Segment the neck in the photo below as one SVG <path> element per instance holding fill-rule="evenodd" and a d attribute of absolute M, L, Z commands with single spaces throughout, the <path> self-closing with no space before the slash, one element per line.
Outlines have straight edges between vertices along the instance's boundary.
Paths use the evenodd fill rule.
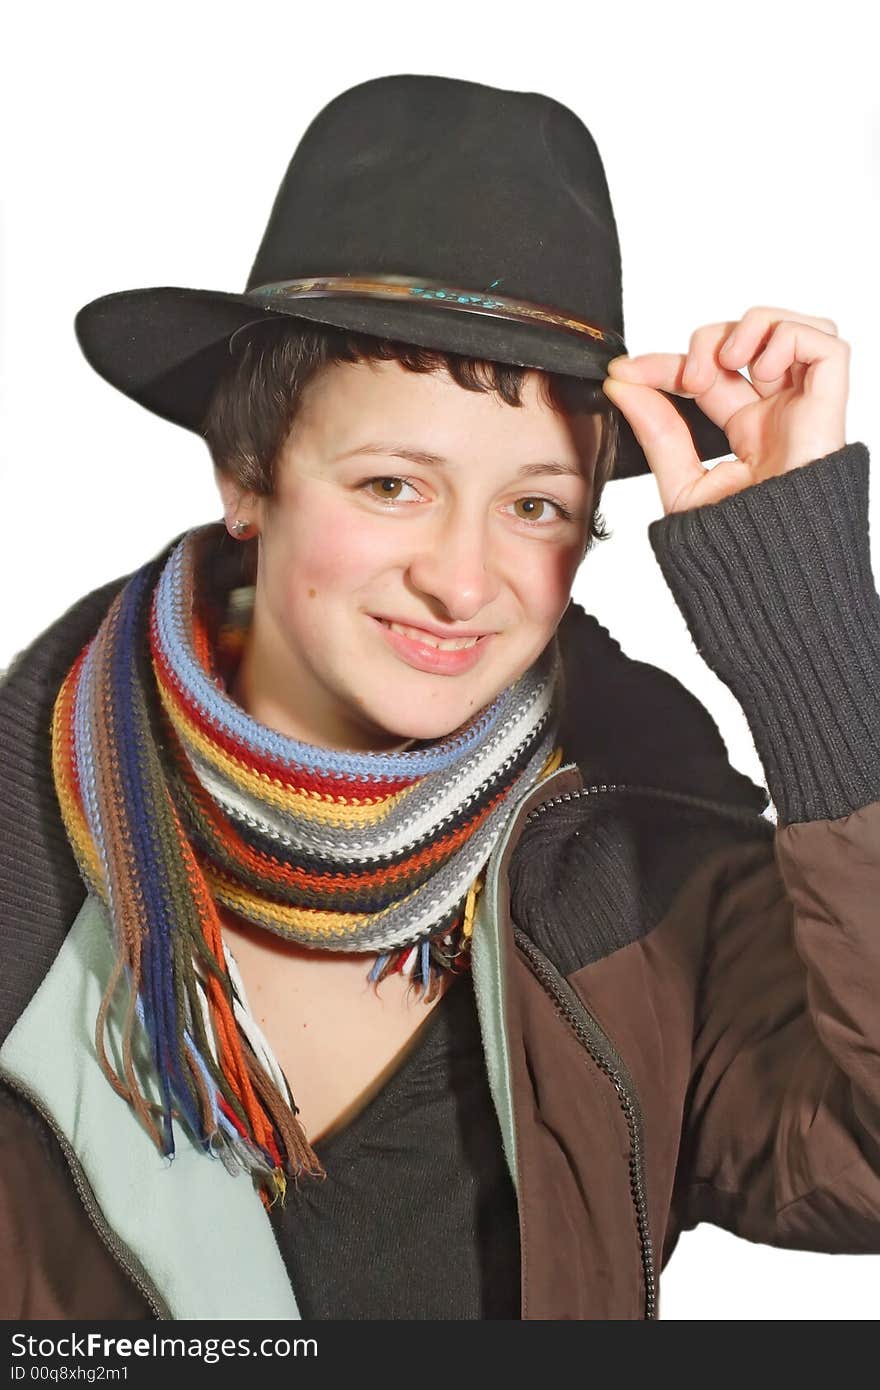
<path fill-rule="evenodd" d="M 393 735 L 352 725 L 344 729 L 330 718 L 327 711 L 292 705 L 289 692 L 296 689 L 296 681 L 279 677 L 277 664 L 268 659 L 260 644 L 253 624 L 243 656 L 227 693 L 247 713 L 261 724 L 285 736 L 310 745 L 338 751 L 373 752 L 400 752 L 410 747 L 416 739 L 395 739 Z"/>

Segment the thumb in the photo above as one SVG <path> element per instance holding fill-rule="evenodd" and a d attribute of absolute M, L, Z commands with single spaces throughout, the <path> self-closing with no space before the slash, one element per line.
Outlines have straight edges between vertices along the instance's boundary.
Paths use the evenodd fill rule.
<path fill-rule="evenodd" d="M 605 394 L 621 411 L 631 428 L 656 479 L 664 511 L 667 515 L 684 490 L 702 478 L 706 471 L 697 456 L 689 429 L 671 401 L 653 387 L 607 378 L 602 383 Z"/>
<path fill-rule="evenodd" d="M 621 381 L 618 377 L 606 377 L 602 383 L 605 394 L 622 412 L 644 448 L 650 437 L 672 430 L 681 417 L 668 400 L 653 387 L 638 383 Z"/>

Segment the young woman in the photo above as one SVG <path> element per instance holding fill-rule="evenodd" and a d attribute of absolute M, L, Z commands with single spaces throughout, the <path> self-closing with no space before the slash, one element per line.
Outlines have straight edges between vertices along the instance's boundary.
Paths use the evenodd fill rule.
<path fill-rule="evenodd" d="M 617 237 L 598 151 L 574 113 L 548 98 L 434 77 L 383 77 L 342 93 L 311 125 L 288 168 L 244 295 L 167 288 L 110 294 L 81 310 L 76 326 L 89 361 L 136 401 L 206 438 L 224 513 L 77 604 L 15 661 L 1 689 L 5 757 L 0 1084 L 0 1284 L 6 1318 L 657 1318 L 659 1273 L 682 1231 L 706 1219 L 755 1241 L 826 1251 L 880 1251 L 880 1080 L 874 904 L 880 887 L 880 628 L 867 539 L 868 450 L 844 441 L 849 351 L 830 320 L 762 306 L 694 331 L 688 353 L 625 358 Z M 765 768 L 778 824 L 764 818 L 768 793 L 733 768 L 708 712 L 666 672 L 634 660 L 569 595 L 579 563 L 603 530 L 598 508 L 605 483 L 651 469 L 664 505 L 650 541 L 702 655 L 741 700 Z"/>

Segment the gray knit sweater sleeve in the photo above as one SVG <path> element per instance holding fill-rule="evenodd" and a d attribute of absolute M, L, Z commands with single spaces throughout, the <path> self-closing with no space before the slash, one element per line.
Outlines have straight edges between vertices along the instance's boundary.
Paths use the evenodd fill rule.
<path fill-rule="evenodd" d="M 842 817 L 880 798 L 880 603 L 873 578 L 869 542 L 869 452 L 859 441 L 790 472 L 764 480 L 716 503 L 662 517 L 648 526 L 650 544 L 701 656 L 737 697 L 747 718 L 780 824 Z"/>

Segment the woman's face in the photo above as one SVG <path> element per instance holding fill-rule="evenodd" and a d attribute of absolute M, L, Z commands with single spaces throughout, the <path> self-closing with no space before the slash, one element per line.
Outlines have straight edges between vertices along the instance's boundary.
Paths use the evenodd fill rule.
<path fill-rule="evenodd" d="M 333 748 L 380 751 L 413 739 L 435 739 L 456 729 L 519 677 L 544 650 L 565 610 L 589 531 L 592 470 L 598 449 L 598 418 L 559 415 L 538 398 L 538 376 L 527 374 L 521 407 L 509 406 L 493 393 L 463 390 L 444 372 L 421 375 L 386 361 L 332 364 L 313 378 L 277 465 L 275 498 L 234 509 L 235 490 L 221 483 L 228 513 L 254 520 L 261 534 L 253 622 L 234 694 L 255 719 L 302 741 Z M 453 642 L 458 650 L 438 650 L 437 642 Z"/>

